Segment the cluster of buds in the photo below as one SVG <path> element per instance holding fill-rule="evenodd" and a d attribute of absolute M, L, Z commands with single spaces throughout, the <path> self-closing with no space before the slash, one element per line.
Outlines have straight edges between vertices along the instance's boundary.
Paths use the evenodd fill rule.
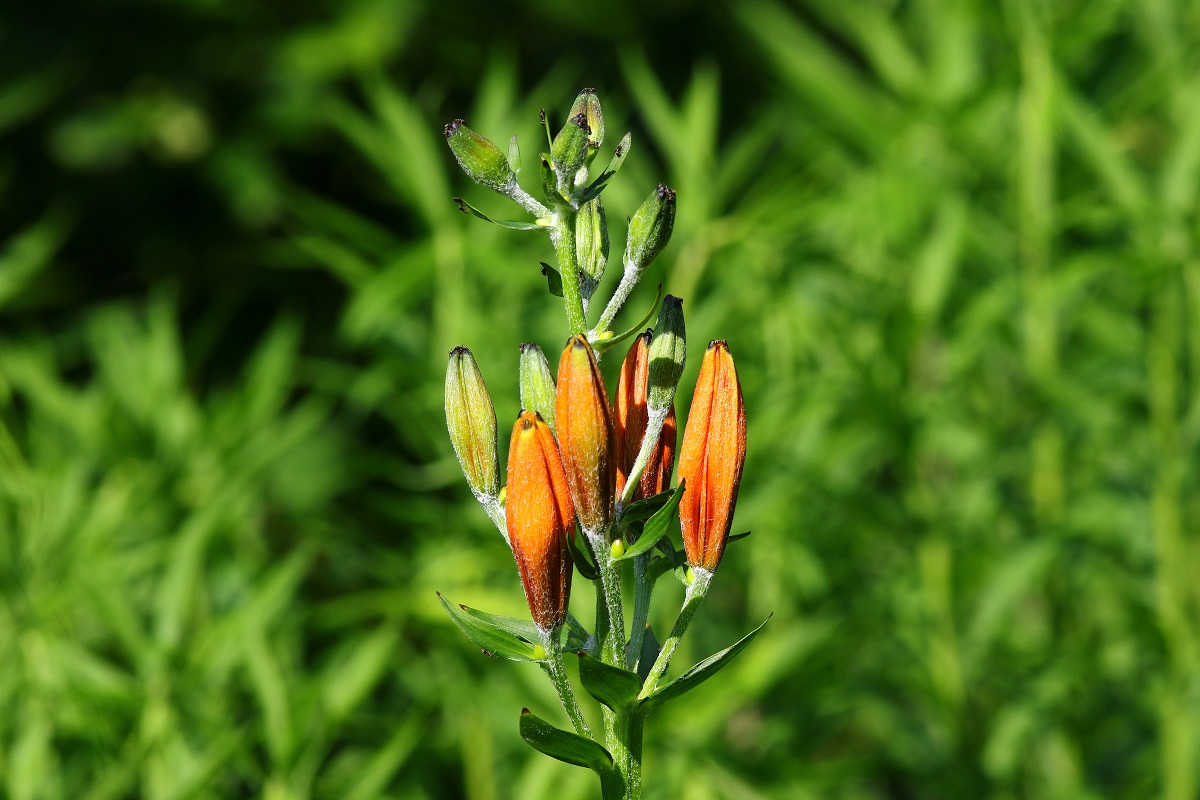
<path fill-rule="evenodd" d="M 668 294 L 643 320 L 621 335 L 608 328 L 649 265 L 664 251 L 673 231 L 676 193 L 661 183 L 630 217 L 622 276 L 593 328 L 587 324 L 589 302 L 601 283 L 609 255 L 608 229 L 601 193 L 627 156 L 632 138 L 626 133 L 605 170 L 592 179 L 590 168 L 604 142 L 604 118 L 594 90 L 578 95 L 565 123 L 540 159 L 543 203 L 519 186 L 520 153 L 514 136 L 507 153 L 457 120 L 444 128 L 448 142 L 461 167 L 475 181 L 511 198 L 535 217 L 533 222 L 498 222 L 516 230 L 549 232 L 559 267 L 542 266 L 552 292 L 564 298 L 570 335 L 554 373 L 542 349 L 529 342 L 520 348 L 520 410 L 510 437 L 505 486 L 500 485 L 496 413 L 477 363 L 465 346 L 451 350 L 446 377 L 446 411 L 451 440 L 468 485 L 511 547 L 534 625 L 443 603 L 460 628 L 489 653 L 538 662 L 547 670 L 578 733 L 568 735 L 525 713 L 521 725 L 527 742 L 552 756 L 596 769 L 606 797 L 636 798 L 640 770 L 641 723 L 650 709 L 705 679 L 743 647 L 753 633 L 689 674 L 686 687 L 658 685 L 721 560 L 729 537 L 746 451 L 746 416 L 738 375 L 725 340 L 711 342 L 705 351 L 681 442 L 676 428 L 675 393 L 685 367 L 686 340 L 682 301 Z M 675 574 L 686 584 L 685 602 L 673 630 L 660 648 L 646 625 L 653 583 L 664 574 Z M 585 688 L 606 706 L 604 748 L 591 736 L 563 667 L 561 633 L 567 626 L 580 656 L 580 678 Z M 568 612 L 575 570 L 594 583 L 598 597 L 594 634 Z M 611 401 L 599 365 L 605 352 L 631 339 Z M 628 641 L 624 622 L 622 566 L 632 560 L 635 586 L 633 620 Z M 677 517 L 683 550 L 670 545 L 669 529 Z M 458 197 L 460 209 L 494 222 Z M 679 481 L 671 487 L 677 459 Z"/>
<path fill-rule="evenodd" d="M 523 406 L 511 433 L 502 508 L 504 529 L 515 557 L 532 616 L 541 629 L 558 630 L 566 619 L 572 564 L 568 540 L 574 541 L 576 521 L 589 539 L 612 536 L 619 503 L 632 476 L 636 482 L 629 496 L 631 503 L 669 493 L 677 440 L 673 398 L 654 393 L 654 345 L 676 335 L 648 330 L 635 338 L 623 363 L 614 399 L 610 403 L 594 350 L 583 336 L 572 336 L 561 354 L 556 382 L 549 374 L 542 351 L 533 344 L 522 345 L 521 393 Z M 746 449 L 745 407 L 733 359 L 724 341 L 710 342 L 703 359 L 679 453 L 679 479 L 683 487 L 678 510 L 686 563 L 712 573 L 719 564 L 730 532 Z M 497 431 L 494 407 L 474 358 L 466 347 L 455 347 L 450 354 L 446 382 L 446 412 L 452 443 L 467 482 L 486 509 L 503 495 L 497 479 Z M 677 359 L 660 357 L 662 371 L 673 373 L 682 369 L 682 349 Z M 676 299 L 668 296 L 664 309 L 679 308 Z M 546 410 L 557 423 L 557 435 L 548 423 Z M 657 433 L 649 422 L 659 420 Z"/>

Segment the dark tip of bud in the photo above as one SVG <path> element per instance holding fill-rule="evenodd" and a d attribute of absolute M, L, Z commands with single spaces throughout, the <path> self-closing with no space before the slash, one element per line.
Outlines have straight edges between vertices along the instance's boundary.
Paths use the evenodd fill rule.
<path fill-rule="evenodd" d="M 547 116 L 544 108 L 540 109 L 539 116 L 539 121 L 543 126 L 547 124 Z"/>
<path fill-rule="evenodd" d="M 645 340 L 647 344 L 652 340 L 653 334 L 653 329 L 648 329 L 641 334 L 640 337 Z"/>
<path fill-rule="evenodd" d="M 456 119 L 444 126 L 444 135 L 448 138 L 454 135 L 458 130 L 460 126 L 465 125 L 465 120 L 461 119 Z"/>
<path fill-rule="evenodd" d="M 593 88 L 583 88 L 580 93 L 581 94 L 595 95 L 597 91 Z"/>
<path fill-rule="evenodd" d="M 529 342 L 524 342 L 519 347 L 520 352 L 524 353 L 529 351 L 538 347 L 535 343 Z"/>
<path fill-rule="evenodd" d="M 659 183 L 656 190 L 658 198 L 667 202 L 675 202 L 676 192 L 664 184 Z"/>
<path fill-rule="evenodd" d="M 534 425 L 533 421 L 527 418 L 523 418 L 521 422 L 521 430 L 524 431 L 530 430 Z"/>
<path fill-rule="evenodd" d="M 592 133 L 585 114 L 581 112 L 570 119 L 570 122 L 580 128 L 586 133 Z"/>
<path fill-rule="evenodd" d="M 574 349 L 587 349 L 587 341 L 581 336 L 577 335 L 571 338 L 570 343 Z"/>
<path fill-rule="evenodd" d="M 711 340 L 708 345 L 708 349 L 712 349 L 716 347 L 723 347 L 728 350 L 727 340 Z"/>
<path fill-rule="evenodd" d="M 455 346 L 448 354 L 449 357 L 454 357 L 471 356 L 471 352 L 466 346 Z"/>

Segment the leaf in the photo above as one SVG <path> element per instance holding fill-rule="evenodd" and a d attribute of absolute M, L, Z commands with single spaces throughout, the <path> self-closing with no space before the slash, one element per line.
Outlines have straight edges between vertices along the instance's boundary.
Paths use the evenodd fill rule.
<path fill-rule="evenodd" d="M 630 149 L 632 140 L 631 133 L 626 133 L 615 149 L 613 156 L 608 165 L 604 170 L 584 191 L 578 200 L 581 205 L 593 199 L 601 193 L 607 183 L 620 169 Z"/>
<path fill-rule="evenodd" d="M 638 679 L 644 683 L 661 650 L 661 644 L 653 632 L 651 625 L 647 622 L 642 642 L 642 648 L 638 664 Z"/>
<path fill-rule="evenodd" d="M 578 655 L 580 680 L 586 690 L 598 701 L 616 711 L 632 706 L 636 703 L 642 682 L 635 673 L 606 663 L 598 658 L 592 657 L 581 651 Z"/>
<path fill-rule="evenodd" d="M 488 222 L 502 226 L 509 229 L 523 231 L 538 230 L 548 231 L 550 229 L 532 222 L 527 222 L 508 220 L 496 220 L 491 218 L 468 203 L 462 197 L 454 197 L 453 200 L 458 204 L 460 212 L 470 214 Z"/>
<path fill-rule="evenodd" d="M 666 504 L 651 516 L 645 525 L 637 540 L 627 547 L 626 551 L 620 556 L 612 558 L 615 561 L 622 561 L 647 552 L 654 547 L 667 532 L 675 512 L 679 505 L 684 489 L 685 482 L 681 480 Z"/>
<path fill-rule="evenodd" d="M 598 578 L 600 573 L 587 554 L 579 545 L 576 540 L 576 537 L 567 535 L 567 544 L 576 568 L 583 577 L 588 580 L 594 580 Z"/>
<path fill-rule="evenodd" d="M 604 334 L 609 332 L 597 332 L 595 337 L 589 336 L 589 342 L 597 354 L 601 354 L 634 335 L 642 331 L 656 314 L 663 297 L 663 286 L 659 284 L 657 290 L 656 298 L 649 311 L 640 322 L 619 335 L 605 338 Z"/>
<path fill-rule="evenodd" d="M 711 656 L 698 664 L 671 683 L 656 690 L 642 700 L 639 706 L 649 711 L 691 690 L 705 681 L 725 666 L 748 645 L 766 624 L 770 615 L 760 626 L 729 647 Z"/>
<path fill-rule="evenodd" d="M 673 490 L 666 490 L 650 497 L 639 500 L 625 507 L 619 520 L 619 524 L 639 521 L 650 517 L 668 501 L 673 496 Z"/>
<path fill-rule="evenodd" d="M 588 738 L 556 728 L 532 713 L 527 709 L 522 709 L 519 725 L 520 736 L 531 746 L 546 755 L 569 764 L 590 768 L 599 772 L 613 768 L 613 758 L 604 747 Z"/>
<path fill-rule="evenodd" d="M 540 262 L 542 267 L 541 273 L 546 277 L 550 294 L 556 297 L 563 297 L 563 287 L 561 275 L 557 270 L 544 262 Z"/>
<path fill-rule="evenodd" d="M 533 645 L 540 643 L 540 635 L 536 625 L 533 621 L 492 614 L 459 604 L 459 609 L 482 623 L 505 631 Z"/>
<path fill-rule="evenodd" d="M 515 661 L 534 662 L 540 660 L 534 657 L 531 645 L 504 628 L 482 618 L 482 612 L 471 613 L 471 609 L 451 603 L 438 591 L 438 598 L 455 623 L 467 638 L 491 655 Z"/>

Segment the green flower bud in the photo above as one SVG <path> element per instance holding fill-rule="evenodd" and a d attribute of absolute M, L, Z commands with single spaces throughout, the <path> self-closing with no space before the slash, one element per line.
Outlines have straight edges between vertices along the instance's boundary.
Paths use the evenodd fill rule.
<path fill-rule="evenodd" d="M 445 408 L 450 438 L 468 484 L 477 498 L 495 498 L 500 492 L 497 450 L 497 423 L 493 404 L 473 355 L 466 347 L 459 346 L 450 351 L 445 386 Z"/>
<path fill-rule="evenodd" d="M 643 270 L 658 256 L 668 243 L 672 232 L 675 215 L 676 193 L 664 184 L 659 184 L 630 219 L 625 257 L 626 267 L 638 271 Z"/>
<path fill-rule="evenodd" d="M 602 277 L 608 261 L 610 246 L 606 217 L 601 196 L 598 196 L 580 207 L 575 223 L 577 263 L 582 272 L 581 279 L 583 298 L 588 299 L 593 294 Z"/>
<path fill-rule="evenodd" d="M 589 130 L 586 114 L 580 113 L 571 117 L 553 141 L 551 154 L 558 180 L 557 184 L 559 192 L 565 197 L 570 195 L 574 188 L 577 173 L 586 165 L 589 148 L 588 142 Z"/>
<path fill-rule="evenodd" d="M 651 411 L 658 409 L 665 413 L 672 405 L 676 389 L 684 368 L 686 352 L 686 338 L 682 299 L 668 294 L 661 305 L 649 351 L 649 385 L 647 406 Z"/>
<path fill-rule="evenodd" d="M 445 125 L 444 132 L 446 139 L 461 167 L 473 181 L 500 192 L 505 192 L 515 183 L 516 177 L 506 155 L 491 141 L 468 128 L 463 120 L 459 119 Z"/>
<path fill-rule="evenodd" d="M 604 122 L 600 103 L 594 89 L 585 87 L 578 95 L 569 113 L 569 117 L 574 117 L 582 113 L 587 121 L 589 131 L 588 135 L 589 161 L 594 158 L 603 142 L 605 133 Z"/>
<path fill-rule="evenodd" d="M 537 412 L 553 433 L 555 430 L 555 416 L 556 388 L 554 379 L 543 351 L 535 343 L 523 343 L 520 348 L 519 377 L 521 406 L 525 409 Z"/>

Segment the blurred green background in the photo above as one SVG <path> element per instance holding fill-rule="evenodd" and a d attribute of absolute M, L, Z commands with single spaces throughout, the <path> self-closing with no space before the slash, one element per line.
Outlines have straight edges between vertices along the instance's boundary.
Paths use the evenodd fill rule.
<path fill-rule="evenodd" d="M 289 3 L 111 0 L 0 7 L 0 796 L 11 798 L 590 798 L 594 777 L 534 753 L 515 734 L 520 707 L 563 720 L 539 670 L 485 658 L 452 628 L 433 592 L 498 613 L 525 614 L 512 558 L 463 484 L 443 427 L 441 392 L 446 350 L 461 342 L 476 351 L 503 421 L 516 415 L 517 343 L 532 339 L 556 353 L 566 329 L 537 269 L 548 242 L 457 214 L 453 194 L 507 217 L 506 201 L 466 181 L 441 140 L 441 124 L 457 116 L 499 142 L 518 133 L 529 165 L 539 146 L 538 108 L 560 121 L 580 86 L 599 89 L 612 141 L 632 129 L 635 149 L 605 199 L 618 222 L 662 179 L 680 192 L 675 238 L 618 322 L 634 324 L 659 281 L 686 300 L 693 367 L 708 338 L 727 337 L 738 360 L 749 412 L 750 449 L 736 525 L 755 534 L 730 548 L 709 602 L 676 660 L 681 667 L 725 646 L 773 611 L 765 633 L 718 679 L 650 719 L 646 760 L 647 798 L 1200 798 L 1200 323 L 1200 3 L 1165 0 L 983 0 L 514 3 L 311 0 Z M 668 628 L 681 593 L 676 585 L 656 597 L 655 629 Z M 576 610 L 590 619 L 582 581 Z"/>

